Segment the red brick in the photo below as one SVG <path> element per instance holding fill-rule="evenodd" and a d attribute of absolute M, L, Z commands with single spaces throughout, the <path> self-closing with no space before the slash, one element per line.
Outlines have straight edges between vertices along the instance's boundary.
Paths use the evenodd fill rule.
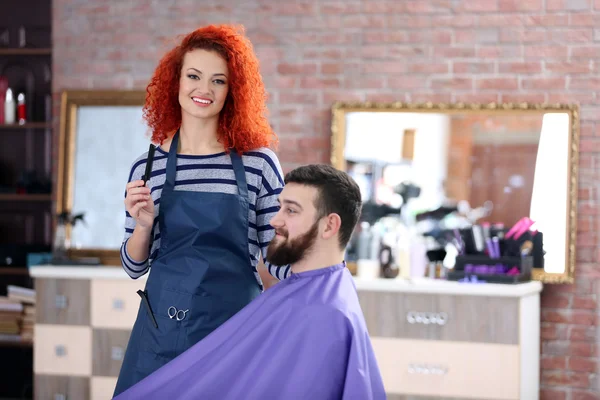
<path fill-rule="evenodd" d="M 583 326 L 570 326 L 568 336 L 569 340 L 574 341 L 585 341 L 587 342 L 596 340 L 596 326 L 589 327 Z M 582 267 L 580 265 L 578 268 Z"/>
<path fill-rule="evenodd" d="M 567 357 L 542 356 L 540 360 L 540 365 L 542 370 L 567 370 Z"/>
<path fill-rule="evenodd" d="M 533 30 L 530 28 L 515 28 L 511 29 L 505 29 L 500 32 L 500 42 L 507 43 L 537 43 L 544 42 L 548 40 L 548 32 L 544 30 Z"/>
<path fill-rule="evenodd" d="M 499 39 L 500 35 L 498 28 L 485 28 L 487 29 L 463 30 L 456 30 L 454 34 L 454 43 L 459 44 L 484 43 L 497 43 Z"/>
<path fill-rule="evenodd" d="M 518 79 L 514 78 L 489 78 L 487 79 L 484 78 L 476 80 L 476 89 L 486 90 L 490 89 L 499 90 L 516 90 L 518 87 Z"/>
<path fill-rule="evenodd" d="M 311 59 L 313 58 L 321 60 L 324 59 L 339 59 L 343 58 L 343 52 L 341 49 L 331 48 L 310 48 L 308 49 L 304 49 L 302 53 L 302 59 Z"/>
<path fill-rule="evenodd" d="M 417 79 L 411 77 L 405 76 L 392 76 L 388 78 L 388 84 L 390 88 L 395 89 L 414 89 L 422 87 L 422 83 Z"/>
<path fill-rule="evenodd" d="M 523 79 L 522 84 L 523 89 L 540 89 L 544 90 L 553 89 L 558 89 L 562 90 L 566 89 L 566 79 L 563 77 L 558 77 L 556 78 L 529 78 Z"/>
<path fill-rule="evenodd" d="M 333 91 L 327 89 L 323 96 L 323 100 L 324 104 L 328 105 L 332 104 L 336 101 L 348 101 L 346 102 L 355 101 L 364 101 L 364 94 L 360 93 L 355 93 L 347 90 Z"/>
<path fill-rule="evenodd" d="M 317 65 L 314 63 L 307 63 L 297 64 L 283 63 L 278 65 L 277 72 L 282 75 L 311 74 L 315 74 L 317 70 Z"/>
<path fill-rule="evenodd" d="M 425 103 L 429 102 L 436 103 L 449 103 L 452 99 L 452 95 L 448 93 L 441 93 L 437 92 L 433 93 L 427 93 L 413 92 L 408 95 L 407 101 L 418 103 Z"/>
<path fill-rule="evenodd" d="M 509 93 L 502 93 L 501 96 L 503 102 L 522 103 L 520 102 L 538 103 L 542 103 L 546 102 L 546 95 L 542 93 L 538 94 L 523 94 L 517 93 L 513 94 Z"/>
<path fill-rule="evenodd" d="M 387 19 L 386 16 L 360 15 L 350 15 L 342 17 L 342 22 L 343 26 L 354 29 L 357 28 L 382 29 L 386 27 L 387 23 Z M 333 16 L 332 18 L 339 20 L 339 16 Z"/>
<path fill-rule="evenodd" d="M 552 31 L 552 41 L 559 43 L 587 43 L 593 41 L 593 30 L 590 28 L 570 28 L 572 29 L 556 30 Z"/>
<path fill-rule="evenodd" d="M 291 16 L 279 18 L 279 24 L 274 24 L 275 27 L 281 24 L 280 29 L 297 29 L 306 30 L 321 29 L 325 28 L 330 29 L 340 29 L 344 22 L 337 16 L 325 15 L 320 18 L 316 18 L 313 16 L 307 16 L 295 17 Z M 269 20 L 260 22 L 264 24 L 270 24 Z"/>
<path fill-rule="evenodd" d="M 480 12 L 489 12 L 498 10 L 498 0 L 479 0 L 477 1 L 462 1 L 459 11 Z"/>
<path fill-rule="evenodd" d="M 408 15 L 404 13 L 402 14 L 397 14 L 387 15 L 387 27 L 393 29 L 413 29 L 417 28 L 421 29 L 426 28 L 430 28 L 434 26 L 432 16 L 428 15 Z"/>
<path fill-rule="evenodd" d="M 570 83 L 569 87 L 572 89 L 600 90 L 600 77 L 588 77 L 586 78 L 573 78 Z"/>
<path fill-rule="evenodd" d="M 588 26 L 592 27 L 600 25 L 600 15 L 595 14 L 572 13 L 574 14 L 570 14 L 570 26 Z"/>
<path fill-rule="evenodd" d="M 566 59 L 568 57 L 569 49 L 567 46 L 557 45 L 529 45 L 524 48 L 524 56 L 527 58 L 533 58 L 537 60 L 544 58 L 548 59 L 555 58 L 562 60 Z"/>
<path fill-rule="evenodd" d="M 595 99 L 594 93 L 588 92 L 557 92 L 553 93 L 548 93 L 548 102 L 551 103 L 581 103 L 579 104 L 593 103 Z"/>
<path fill-rule="evenodd" d="M 571 394 L 571 400 L 598 400 L 598 391 L 594 390 L 590 390 L 592 391 L 572 391 Z"/>
<path fill-rule="evenodd" d="M 477 52 L 477 57 L 484 59 L 493 58 L 505 59 L 507 58 L 520 57 L 522 53 L 520 46 L 510 45 L 504 46 L 479 46 Z"/>
<path fill-rule="evenodd" d="M 417 0 L 407 0 L 398 3 L 404 3 L 405 7 L 404 11 L 412 14 L 421 13 L 429 13 L 446 12 L 450 12 L 452 9 L 450 0 L 427 1 Z"/>
<path fill-rule="evenodd" d="M 588 388 L 590 385 L 590 379 L 589 374 L 585 373 L 577 372 L 546 371 L 542 371 L 541 376 L 541 381 L 542 385 L 557 386 L 567 386 L 575 388 Z"/>
<path fill-rule="evenodd" d="M 479 93 L 478 94 L 466 93 L 461 94 L 459 93 L 455 93 L 452 98 L 453 102 L 476 103 L 487 104 L 485 103 L 499 102 L 499 93 Z"/>
<path fill-rule="evenodd" d="M 363 33 L 363 40 L 365 44 L 373 44 L 377 45 L 383 43 L 387 44 L 396 43 L 404 43 L 408 41 L 408 36 L 407 32 L 397 31 L 391 32 L 383 30 L 381 31 L 367 31 Z"/>
<path fill-rule="evenodd" d="M 334 14 L 337 18 L 341 14 L 349 14 L 361 12 L 362 8 L 361 2 L 357 1 L 347 1 L 341 0 L 339 1 L 325 2 L 320 5 L 320 10 L 319 10 L 321 14 Z"/>
<path fill-rule="evenodd" d="M 542 10 L 542 6 L 543 4 L 542 0 L 498 0 L 498 5 L 499 11 L 504 12 L 529 11 L 538 11 Z"/>
<path fill-rule="evenodd" d="M 452 72 L 456 74 L 472 74 L 489 73 L 493 73 L 495 68 L 494 63 L 490 62 L 454 62 L 452 68 Z"/>
<path fill-rule="evenodd" d="M 570 10 L 568 11 L 586 10 L 590 9 L 590 0 L 546 0 L 546 10 L 551 11 L 555 11 Z"/>
<path fill-rule="evenodd" d="M 319 93 L 311 92 L 298 93 L 294 92 L 284 91 L 280 91 L 278 98 L 278 101 L 285 104 L 294 104 L 298 103 L 302 104 L 311 103 L 316 104 L 318 101 Z"/>
<path fill-rule="evenodd" d="M 362 47 L 359 51 L 359 56 L 364 58 L 371 59 L 383 59 L 387 60 L 388 46 L 378 46 L 372 45 L 374 46 Z"/>
<path fill-rule="evenodd" d="M 427 62 L 425 63 L 411 63 L 407 64 L 407 72 L 414 74 L 431 74 L 444 73 L 442 74 L 448 73 L 450 69 L 449 67 L 449 63 L 443 63 Z"/>
<path fill-rule="evenodd" d="M 471 15 L 447 15 L 445 16 L 436 16 L 428 17 L 427 20 L 431 22 L 431 26 L 440 27 L 448 27 L 463 28 L 475 26 L 478 20 L 477 16 Z M 486 16 L 480 16 L 479 19 L 483 18 Z M 414 18 L 408 17 L 409 20 Z"/>
<path fill-rule="evenodd" d="M 578 62 L 568 62 L 564 61 L 558 62 L 554 62 L 552 61 L 546 62 L 545 69 L 550 72 L 558 73 L 582 74 L 591 72 L 591 61 L 583 60 Z"/>
<path fill-rule="evenodd" d="M 374 74 L 382 74 L 391 75 L 402 74 L 406 72 L 406 65 L 405 63 L 389 61 L 372 61 L 374 62 L 366 63 L 362 64 L 361 69 L 363 74 L 369 75 Z"/>
<path fill-rule="evenodd" d="M 368 13 L 380 14 L 393 13 L 401 13 L 405 11 L 405 4 L 402 2 L 392 2 L 379 0 L 370 1 L 370 2 L 361 8 L 361 12 Z"/>
<path fill-rule="evenodd" d="M 600 139 L 596 138 L 589 138 L 585 137 L 585 138 L 581 137 L 579 142 L 579 146 L 580 152 L 584 153 L 591 152 L 600 152 Z"/>
<path fill-rule="evenodd" d="M 551 341 L 543 343 L 542 354 L 548 355 L 563 356 L 572 356 L 591 357 L 594 353 L 594 347 L 592 343 L 580 342 L 572 342 L 562 341 Z"/>
<path fill-rule="evenodd" d="M 300 83 L 300 87 L 310 89 L 336 88 L 340 87 L 340 80 L 335 78 L 325 78 L 307 77 L 303 77 Z"/>
<path fill-rule="evenodd" d="M 541 327 L 541 340 L 566 340 L 568 337 L 568 329 L 566 325 L 559 325 L 552 323 L 542 322 Z"/>
<path fill-rule="evenodd" d="M 388 57 L 393 58 L 399 58 L 405 61 L 407 57 L 420 57 L 428 53 L 428 49 L 426 47 L 422 47 L 409 45 L 402 45 L 398 46 L 394 46 L 387 49 Z"/>
<path fill-rule="evenodd" d="M 350 78 L 346 79 L 344 83 L 344 87 L 354 89 L 382 89 L 386 87 L 386 81 L 384 77 L 378 76 L 372 76 L 372 77 L 361 79 L 356 79 Z M 401 77 L 397 79 L 408 79 Z M 397 80 L 391 77 L 388 79 L 393 80 L 391 79 Z M 389 87 L 393 87 L 391 83 Z"/>
<path fill-rule="evenodd" d="M 571 295 L 562 294 L 556 295 L 548 295 L 544 294 L 541 298 L 541 304 L 544 309 L 549 308 L 568 308 L 571 302 Z"/>
<path fill-rule="evenodd" d="M 499 65 L 499 72 L 503 74 L 511 73 L 516 74 L 534 74 L 541 73 L 542 69 L 541 62 L 535 61 L 529 62 L 501 62 Z"/>
<path fill-rule="evenodd" d="M 595 45 L 591 46 L 571 46 L 571 58 L 600 58 L 600 45 Z"/>
<path fill-rule="evenodd" d="M 338 63 L 324 63 L 320 66 L 320 70 L 322 74 L 339 74 L 343 72 L 343 65 Z"/>
<path fill-rule="evenodd" d="M 597 360 L 588 358 L 578 357 L 569 357 L 568 364 L 568 370 L 573 371 L 584 372 L 588 372 L 592 373 L 597 371 L 598 364 Z"/>
<path fill-rule="evenodd" d="M 442 89 L 471 90 L 473 87 L 473 80 L 470 78 L 436 78 L 431 80 L 431 87 L 434 89 Z"/>
<path fill-rule="evenodd" d="M 577 236 L 577 246 L 594 246 L 598 244 L 598 238 L 596 237 L 596 233 L 588 232 L 587 233 L 583 233 Z M 597 179 L 600 175 L 596 172 L 594 172 L 594 181 L 597 182 Z M 590 200 L 579 197 L 579 201 L 586 200 Z"/>
<path fill-rule="evenodd" d="M 381 102 L 383 103 L 399 101 L 404 101 L 404 98 L 399 98 L 399 95 L 390 94 L 382 93 L 377 93 L 373 94 L 368 94 L 367 93 L 365 101 L 376 102 Z"/>
<path fill-rule="evenodd" d="M 446 47 L 435 47 L 433 53 L 435 58 L 443 57 L 450 58 L 471 58 L 475 57 L 475 49 L 471 47 L 450 47 L 444 46 Z"/>
<path fill-rule="evenodd" d="M 544 388 L 540 390 L 540 400 L 567 400 L 567 392 L 563 389 L 548 389 Z"/>
<path fill-rule="evenodd" d="M 483 14 L 478 17 L 478 26 L 485 28 L 495 27 L 499 27 L 503 28 L 513 26 L 519 26 L 523 25 L 523 17 L 519 15 L 511 14 Z"/>

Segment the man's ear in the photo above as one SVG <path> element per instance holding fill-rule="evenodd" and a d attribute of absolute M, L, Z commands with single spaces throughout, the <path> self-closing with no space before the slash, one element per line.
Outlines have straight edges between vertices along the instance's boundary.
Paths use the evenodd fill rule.
<path fill-rule="evenodd" d="M 329 239 L 333 237 L 337 237 L 337 235 L 341 227 L 341 219 L 339 215 L 335 213 L 332 213 L 324 218 L 324 229 L 322 235 L 323 239 Z"/>

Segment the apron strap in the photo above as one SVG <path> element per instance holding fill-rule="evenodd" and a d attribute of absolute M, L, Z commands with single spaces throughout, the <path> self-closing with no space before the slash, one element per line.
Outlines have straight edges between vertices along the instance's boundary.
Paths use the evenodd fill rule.
<path fill-rule="evenodd" d="M 165 190 L 170 192 L 174 190 L 176 174 L 177 162 L 177 156 L 179 133 L 179 128 L 173 137 L 170 147 L 167 161 L 166 170 L 166 178 L 165 183 L 163 187 L 163 193 Z"/>
<path fill-rule="evenodd" d="M 173 138 L 170 146 L 166 169 L 166 179 L 163 187 L 163 191 L 170 191 L 174 190 L 176 174 L 178 141 L 179 137 L 179 128 L 173 137 Z M 248 191 L 245 170 L 241 157 L 234 149 L 230 149 L 230 155 L 238 189 L 239 195 L 247 200 L 248 200 Z"/>
<path fill-rule="evenodd" d="M 248 200 L 248 191 L 245 170 L 241 157 L 234 149 L 230 149 L 230 155 L 232 162 L 232 164 L 235 175 L 238 188 L 238 192 L 240 196 Z"/>

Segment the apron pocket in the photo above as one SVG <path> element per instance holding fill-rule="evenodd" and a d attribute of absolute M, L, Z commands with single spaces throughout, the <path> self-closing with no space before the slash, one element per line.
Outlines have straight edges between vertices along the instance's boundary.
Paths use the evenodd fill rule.
<path fill-rule="evenodd" d="M 148 298 L 157 326 L 155 327 L 151 317 L 146 318 L 146 321 L 142 343 L 142 350 L 146 351 L 160 357 L 168 359 L 172 359 L 176 357 L 186 349 L 182 333 L 184 329 L 182 324 L 189 318 L 190 312 L 189 306 L 191 295 L 167 289 L 159 291 L 148 291 Z M 157 295 L 161 297 L 156 301 Z"/>

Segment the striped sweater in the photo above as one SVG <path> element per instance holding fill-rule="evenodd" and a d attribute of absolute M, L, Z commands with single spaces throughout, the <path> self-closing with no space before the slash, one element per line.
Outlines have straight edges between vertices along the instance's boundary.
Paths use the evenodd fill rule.
<path fill-rule="evenodd" d="M 275 233 L 269 222 L 279 209 L 277 198 L 283 187 L 282 171 L 277 156 L 270 149 L 263 148 L 243 154 L 242 159 L 245 168 L 248 190 L 249 208 L 248 257 L 255 276 L 262 290 L 262 283 L 256 268 L 261 254 L 270 274 L 279 279 L 283 279 L 290 275 L 290 266 L 279 267 L 271 265 L 266 259 L 267 246 Z M 230 156 L 223 152 L 218 154 L 201 156 L 191 155 L 177 155 L 177 169 L 174 190 L 215 192 L 237 194 L 238 191 Z M 121 248 L 121 261 L 126 272 L 135 279 L 143 275 L 148 271 L 160 248 L 160 230 L 158 219 L 162 189 L 166 178 L 166 165 L 168 153 L 157 146 L 154 158 L 150 181 L 151 195 L 155 205 L 155 216 L 148 260 L 133 260 L 128 254 L 126 244 L 135 227 L 135 220 L 126 211 L 125 236 Z M 128 182 L 141 179 L 146 169 L 147 151 L 132 164 Z"/>

